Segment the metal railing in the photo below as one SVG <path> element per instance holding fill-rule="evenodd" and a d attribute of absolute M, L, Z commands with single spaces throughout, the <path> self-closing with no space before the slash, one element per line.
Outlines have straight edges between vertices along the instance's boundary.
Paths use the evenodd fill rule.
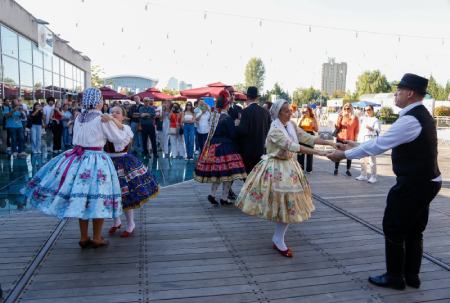
<path fill-rule="evenodd" d="M 435 117 L 436 123 L 436 127 L 439 128 L 450 128 L 450 116 L 437 116 Z"/>

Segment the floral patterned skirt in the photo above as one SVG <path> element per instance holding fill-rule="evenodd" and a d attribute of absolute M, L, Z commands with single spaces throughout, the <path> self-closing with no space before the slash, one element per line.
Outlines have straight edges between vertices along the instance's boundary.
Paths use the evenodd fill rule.
<path fill-rule="evenodd" d="M 227 181 L 232 181 L 246 178 L 246 173 L 244 164 L 241 156 L 237 151 L 236 147 L 231 143 L 220 143 L 218 144 L 211 144 L 208 149 L 205 147 L 197 162 L 194 174 L 194 179 L 199 182 L 204 183 L 221 183 Z"/>
<path fill-rule="evenodd" d="M 102 151 L 92 151 L 86 150 L 82 155 L 72 158 L 67 155 L 71 150 L 59 155 L 48 162 L 37 172 L 22 190 L 28 202 L 46 214 L 53 215 L 59 218 L 78 218 L 82 219 L 105 218 L 117 218 L 122 212 L 120 187 L 116 170 L 110 157 Z M 66 178 L 62 177 L 66 171 Z"/>
<path fill-rule="evenodd" d="M 235 203 L 235 205 L 245 213 L 254 216 L 277 222 L 288 223 L 299 223 L 310 218 L 311 214 L 315 209 L 312 201 L 311 190 L 307 180 L 298 162 L 292 158 L 285 160 L 264 156 L 262 160 L 256 165 L 249 175 Z"/>
<path fill-rule="evenodd" d="M 118 157 L 112 157 L 112 160 L 117 171 L 122 194 L 122 206 L 124 210 L 138 208 L 149 200 L 157 195 L 159 191 L 158 183 L 155 178 L 144 164 L 134 156 L 129 154 Z"/>

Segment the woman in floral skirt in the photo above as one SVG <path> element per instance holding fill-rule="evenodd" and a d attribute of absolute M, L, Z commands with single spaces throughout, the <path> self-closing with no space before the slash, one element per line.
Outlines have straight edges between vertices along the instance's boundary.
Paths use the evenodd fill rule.
<path fill-rule="evenodd" d="M 101 120 L 103 103 L 100 90 L 93 88 L 89 88 L 84 91 L 82 104 L 85 111 L 75 119 L 73 139 L 74 148 L 52 159 L 37 172 L 22 191 L 31 205 L 39 209 L 46 214 L 53 215 L 59 218 L 79 218 L 80 236 L 79 245 L 83 248 L 91 247 L 95 248 L 108 245 L 108 241 L 103 238 L 101 234 L 104 218 L 116 218 L 122 213 L 120 185 L 114 164 L 102 149 L 107 140 L 113 143 L 116 150 L 122 150 L 124 141 L 126 137 L 126 133 L 118 128 L 112 121 L 104 123 Z M 88 234 L 89 220 L 93 219 L 93 236 L 92 241 Z"/>
<path fill-rule="evenodd" d="M 134 209 L 139 208 L 150 199 L 156 196 L 159 192 L 159 188 L 155 178 L 144 164 L 134 156 L 128 153 L 128 148 L 133 137 L 133 133 L 131 129 L 128 125 L 122 124 L 126 114 L 125 110 L 119 106 L 114 106 L 111 112 L 112 116 L 108 115 L 104 115 L 104 121 L 113 121 L 119 128 L 123 129 L 127 136 L 123 143 L 124 148 L 119 151 L 115 150 L 113 144 L 108 141 L 105 146 L 105 150 L 111 158 L 117 171 L 119 179 L 122 195 L 122 205 L 127 221 L 126 229 L 122 232 L 121 237 L 125 238 L 131 236 L 135 228 L 134 215 Z M 120 217 L 117 217 L 109 231 L 110 235 L 114 234 L 117 230 L 121 228 L 121 222 Z"/>
<path fill-rule="evenodd" d="M 272 239 L 273 243 L 273 248 L 280 252 L 283 256 L 292 257 L 294 253 L 285 245 L 284 236 L 289 224 L 294 223 L 299 223 L 310 218 L 312 212 L 315 208 L 312 201 L 311 190 L 307 180 L 296 158 L 295 153 L 313 154 L 327 156 L 327 152 L 317 150 L 300 145 L 298 142 L 311 146 L 315 144 L 335 146 L 333 142 L 324 140 L 306 133 L 290 121 L 292 114 L 289 103 L 281 98 L 275 102 L 271 108 L 270 112 L 273 120 L 266 141 L 267 152 L 250 173 L 235 203 L 244 213 L 276 222 L 275 232 Z"/>

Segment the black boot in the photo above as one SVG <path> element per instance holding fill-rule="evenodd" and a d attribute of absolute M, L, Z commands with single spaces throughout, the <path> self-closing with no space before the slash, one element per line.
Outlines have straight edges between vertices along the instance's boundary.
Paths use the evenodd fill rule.
<path fill-rule="evenodd" d="M 220 199 L 220 204 L 223 206 L 227 206 L 235 204 L 232 202 L 230 202 L 227 200 Z"/>
<path fill-rule="evenodd" d="M 210 195 L 208 195 L 208 201 L 213 205 L 217 205 L 219 204 L 215 198 L 214 196 Z"/>
<path fill-rule="evenodd" d="M 394 242 L 390 240 L 386 239 L 385 243 L 386 263 L 387 271 L 385 274 L 378 276 L 373 276 L 369 277 L 369 282 L 375 285 L 382 287 L 386 287 L 401 290 L 405 289 L 405 281 L 403 275 L 404 267 L 405 251 L 403 242 Z"/>
<path fill-rule="evenodd" d="M 418 239 L 407 239 L 405 243 L 405 276 L 406 284 L 411 287 L 415 288 L 419 288 L 421 283 L 419 276 L 421 264 L 423 253 L 423 241 L 421 237 Z"/>

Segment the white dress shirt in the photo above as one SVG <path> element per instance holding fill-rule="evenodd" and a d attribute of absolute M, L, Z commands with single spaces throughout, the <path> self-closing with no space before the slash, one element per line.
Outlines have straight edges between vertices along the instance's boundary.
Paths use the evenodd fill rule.
<path fill-rule="evenodd" d="M 410 104 L 399 112 L 399 119 L 393 123 L 390 129 L 386 133 L 371 140 L 367 141 L 352 149 L 345 151 L 345 155 L 347 159 L 359 159 L 368 156 L 374 156 L 396 147 L 402 144 L 408 143 L 413 141 L 420 135 L 422 128 L 418 120 L 414 117 L 410 115 L 404 115 L 409 111 L 417 106 L 422 105 L 421 101 Z M 441 176 L 439 176 L 431 181 L 438 182 L 442 180 Z"/>

